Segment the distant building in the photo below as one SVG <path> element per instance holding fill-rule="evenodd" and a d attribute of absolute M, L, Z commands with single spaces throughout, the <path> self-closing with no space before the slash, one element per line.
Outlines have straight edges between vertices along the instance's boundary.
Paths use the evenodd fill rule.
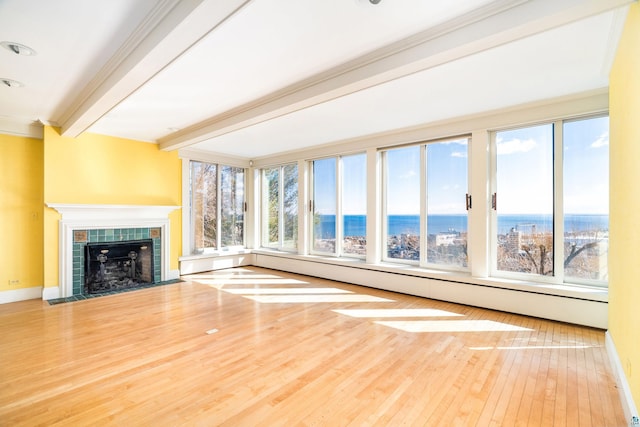
<path fill-rule="evenodd" d="M 436 246 L 447 246 L 454 245 L 458 236 L 457 234 L 449 233 L 440 233 L 436 235 Z"/>
<path fill-rule="evenodd" d="M 515 228 L 511 228 L 511 230 L 507 233 L 506 238 L 505 247 L 509 252 L 516 253 L 520 251 L 521 247 L 521 232 Z"/>

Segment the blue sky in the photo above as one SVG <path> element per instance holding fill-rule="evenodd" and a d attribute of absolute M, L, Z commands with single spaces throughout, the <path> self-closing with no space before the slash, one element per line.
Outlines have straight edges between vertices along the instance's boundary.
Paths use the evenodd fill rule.
<path fill-rule="evenodd" d="M 499 214 L 535 214 L 552 213 L 553 206 L 553 124 L 497 132 L 496 137 L 498 210 Z M 608 117 L 566 122 L 563 127 L 564 207 L 567 214 L 608 214 Z M 468 184 L 467 170 L 468 152 L 466 139 L 427 144 L 428 214 L 465 214 L 465 196 Z M 387 213 L 391 215 L 418 215 L 420 210 L 420 146 L 410 146 L 386 151 Z M 347 215 L 366 214 L 366 156 L 361 154 L 343 157 L 343 213 Z M 322 159 L 314 162 L 316 184 L 329 191 L 319 191 L 315 193 L 316 210 L 324 214 L 334 214 L 336 209 L 335 196 L 335 159 Z"/>

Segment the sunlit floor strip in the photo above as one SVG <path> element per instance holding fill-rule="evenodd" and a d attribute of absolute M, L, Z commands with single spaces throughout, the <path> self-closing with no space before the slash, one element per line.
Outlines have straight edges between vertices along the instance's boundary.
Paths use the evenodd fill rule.
<path fill-rule="evenodd" d="M 414 332 L 418 333 L 425 332 L 479 332 L 502 331 L 530 331 L 530 329 L 508 324 L 487 320 L 425 320 L 423 321 L 375 321 L 374 323 L 409 332 Z"/>
<path fill-rule="evenodd" d="M 265 285 L 290 285 L 288 284 L 296 285 L 305 284 L 309 283 L 294 279 L 275 278 L 267 279 L 256 279 L 244 277 L 240 279 L 227 278 L 213 279 L 196 279 L 192 281 L 214 287 L 218 287 L 226 285 L 252 285 L 256 286 Z"/>
<path fill-rule="evenodd" d="M 392 300 L 369 295 L 355 294 L 339 294 L 335 295 L 329 294 L 317 294 L 313 295 L 264 295 L 246 296 L 244 297 L 262 303 L 329 303 L 352 302 L 395 302 Z"/>
<path fill-rule="evenodd" d="M 491 346 L 483 347 L 470 347 L 469 350 L 495 350 L 493 349 L 502 350 L 526 350 L 549 349 L 585 349 L 592 348 L 595 346 L 585 345 L 543 345 L 539 346 L 533 345 L 528 346 L 501 346 L 495 347 Z"/>
<path fill-rule="evenodd" d="M 353 292 L 337 288 L 224 288 L 223 291 L 234 294 L 243 295 L 255 295 L 278 294 L 353 294 Z"/>
<path fill-rule="evenodd" d="M 358 318 L 383 318 L 416 317 L 451 317 L 464 316 L 464 315 L 436 309 L 430 309 L 419 309 L 341 309 L 331 310 L 337 313 Z"/>

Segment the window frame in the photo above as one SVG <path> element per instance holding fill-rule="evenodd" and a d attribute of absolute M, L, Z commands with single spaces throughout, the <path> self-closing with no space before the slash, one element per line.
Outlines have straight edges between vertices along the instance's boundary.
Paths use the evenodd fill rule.
<path fill-rule="evenodd" d="M 186 159 L 188 163 L 189 189 L 188 199 L 189 203 L 189 255 L 204 255 L 236 250 L 245 248 L 247 236 L 246 222 L 247 210 L 247 194 L 246 190 L 247 178 L 247 168 L 240 166 L 230 165 L 203 160 L 193 159 Z M 216 190 L 216 247 L 197 248 L 195 242 L 194 228 L 196 214 L 193 208 L 193 172 L 192 165 L 195 163 L 216 165 L 216 176 L 215 180 Z M 243 169 L 243 178 L 242 182 L 243 194 L 242 208 L 243 216 L 242 245 L 222 246 L 222 202 L 221 198 L 222 188 L 222 172 L 224 167 L 235 169 Z"/>
<path fill-rule="evenodd" d="M 471 269 L 471 262 L 472 254 L 467 250 L 467 266 L 451 265 L 428 262 L 428 195 L 427 146 L 431 144 L 444 143 L 459 140 L 466 140 L 467 167 L 466 194 L 470 195 L 471 181 L 471 164 L 469 160 L 471 151 L 472 137 L 471 133 L 461 135 L 441 138 L 409 144 L 382 148 L 378 150 L 381 156 L 381 219 L 381 258 L 382 262 L 416 266 L 421 268 L 447 272 L 469 273 Z M 419 164 L 420 170 L 418 175 L 419 185 L 420 209 L 419 214 L 420 252 L 418 260 L 394 258 L 388 256 L 388 196 L 387 180 L 388 176 L 388 152 L 395 150 L 419 146 Z M 467 248 L 469 248 L 472 235 L 469 231 L 469 211 L 467 207 L 466 211 L 467 219 Z"/>
<path fill-rule="evenodd" d="M 498 234 L 497 211 L 489 204 L 489 257 L 490 263 L 489 272 L 491 278 L 560 285 L 581 285 L 602 288 L 608 288 L 608 280 L 583 279 L 575 277 L 570 277 L 570 282 L 566 281 L 564 264 L 565 254 L 564 246 L 565 242 L 564 181 L 564 125 L 568 123 L 605 117 L 609 117 L 608 112 L 566 117 L 555 120 L 546 120 L 494 129 L 490 130 L 490 159 L 489 164 L 490 170 L 489 197 L 498 193 L 498 205 L 500 201 L 499 190 L 497 186 L 497 134 L 501 132 L 545 125 L 552 125 L 552 135 L 553 205 L 553 275 L 545 276 L 538 274 L 506 271 L 497 269 L 497 238 Z M 608 205 L 609 200 L 605 200 Z"/>
<path fill-rule="evenodd" d="M 312 255 L 340 258 L 358 259 L 365 260 L 366 254 L 347 253 L 343 251 L 344 245 L 344 219 L 342 195 L 343 194 L 344 174 L 343 158 L 353 156 L 360 155 L 364 156 L 365 186 L 368 182 L 367 171 L 367 159 L 368 153 L 365 151 L 352 152 L 354 153 L 340 154 L 333 156 L 319 157 L 308 161 L 309 179 L 309 190 L 310 218 L 308 230 L 309 239 L 308 244 L 308 251 Z M 325 252 L 314 249 L 315 244 L 314 225 L 315 198 L 314 189 L 315 183 L 314 162 L 327 159 L 335 159 L 335 180 L 336 184 L 335 193 L 335 204 L 336 208 L 335 219 L 335 241 L 334 252 Z M 365 238 L 367 238 L 366 233 L 366 226 L 365 229 Z M 365 187 L 365 198 L 367 191 Z M 367 217 L 367 211 L 364 216 Z"/>
<path fill-rule="evenodd" d="M 299 174 L 298 169 L 299 165 L 295 162 L 271 166 L 265 166 L 260 169 L 260 242 L 259 246 L 262 248 L 294 253 L 298 253 L 298 240 L 297 235 L 294 241 L 294 247 L 285 246 L 285 192 L 285 168 L 291 166 L 295 166 L 296 170 L 296 202 L 297 206 L 296 219 L 300 216 L 301 212 L 298 178 Z M 266 170 L 277 170 L 278 174 L 278 204 L 277 208 L 278 222 L 278 240 L 275 245 L 265 244 L 265 238 L 269 233 L 268 221 L 269 221 L 268 209 L 265 209 L 268 189 L 265 177 Z"/>

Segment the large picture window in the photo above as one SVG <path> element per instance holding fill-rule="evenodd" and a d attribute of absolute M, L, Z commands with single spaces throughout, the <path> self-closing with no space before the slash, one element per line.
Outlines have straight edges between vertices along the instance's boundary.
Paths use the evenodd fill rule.
<path fill-rule="evenodd" d="M 441 268 L 467 269 L 467 221 L 468 137 L 450 140 L 436 141 L 425 144 L 387 150 L 383 152 L 384 168 L 384 229 L 385 259 Z"/>
<path fill-rule="evenodd" d="M 564 279 L 572 282 L 593 281 L 605 282 L 608 278 L 607 261 L 608 248 L 609 196 L 609 121 L 607 116 L 594 118 L 564 122 L 563 130 L 563 201 L 564 217 L 563 222 L 564 232 L 563 257 Z"/>
<path fill-rule="evenodd" d="M 494 274 L 501 276 L 534 276 L 556 282 L 605 284 L 607 279 L 608 227 L 608 117 L 598 117 L 585 119 L 564 121 L 517 129 L 494 132 L 495 170 L 494 192 L 492 199 L 494 218 Z"/>
<path fill-rule="evenodd" d="M 191 211 L 192 249 L 194 253 L 202 253 L 206 251 L 244 245 L 244 215 L 245 205 L 244 182 L 244 168 L 225 166 L 205 162 L 191 161 L 190 166 L 191 194 Z"/>
<path fill-rule="evenodd" d="M 297 163 L 276 167 L 263 169 L 262 174 L 262 246 L 282 250 L 293 251 L 297 250 L 298 228 L 298 172 Z"/>
<path fill-rule="evenodd" d="M 496 158 L 496 185 L 492 203 L 497 216 L 497 225 L 495 232 L 497 270 L 501 271 L 553 276 L 554 272 L 554 178 L 554 128 L 553 123 L 539 126 L 497 132 L 495 136 Z"/>
<path fill-rule="evenodd" d="M 352 155 L 316 160 L 312 162 L 312 202 L 313 208 L 312 241 L 311 249 L 313 253 L 365 258 L 366 252 L 366 154 L 356 154 Z"/>

